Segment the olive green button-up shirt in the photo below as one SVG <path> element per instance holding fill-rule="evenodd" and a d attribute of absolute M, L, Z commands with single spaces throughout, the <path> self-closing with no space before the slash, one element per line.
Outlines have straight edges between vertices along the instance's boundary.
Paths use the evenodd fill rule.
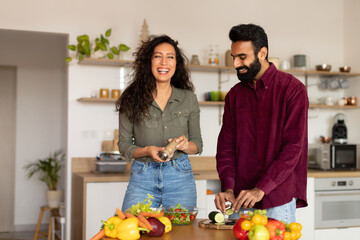
<path fill-rule="evenodd" d="M 137 148 L 149 146 L 153 146 L 164 147 L 168 143 L 168 139 L 183 135 L 197 146 L 200 154 L 202 151 L 203 146 L 200 127 L 200 111 L 196 95 L 191 91 L 179 89 L 172 87 L 172 93 L 163 112 L 154 100 L 149 108 L 149 113 L 140 123 L 136 124 L 130 121 L 123 113 L 119 114 L 119 150 L 126 160 L 131 160 L 134 152 Z M 137 160 L 148 162 L 153 162 L 152 158 L 148 156 L 136 159 Z M 183 152 L 177 150 L 171 159 L 175 159 L 181 156 Z"/>

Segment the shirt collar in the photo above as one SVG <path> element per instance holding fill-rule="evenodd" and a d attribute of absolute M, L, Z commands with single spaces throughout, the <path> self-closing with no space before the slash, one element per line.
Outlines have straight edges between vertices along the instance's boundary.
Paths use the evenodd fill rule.
<path fill-rule="evenodd" d="M 270 66 L 269 67 L 261 77 L 260 80 L 262 80 L 263 84 L 265 89 L 269 88 L 268 87 L 271 83 L 271 82 L 277 71 L 277 69 L 274 64 L 270 62 Z"/>
<path fill-rule="evenodd" d="M 176 88 L 172 85 L 171 84 L 172 90 L 172 92 L 168 102 L 175 102 L 175 101 L 179 102 L 183 101 L 185 97 L 184 93 L 180 89 Z"/>

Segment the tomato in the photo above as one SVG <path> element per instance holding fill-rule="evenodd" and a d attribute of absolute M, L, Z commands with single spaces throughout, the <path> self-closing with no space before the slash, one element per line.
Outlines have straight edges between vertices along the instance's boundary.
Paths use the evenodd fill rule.
<path fill-rule="evenodd" d="M 284 240 L 291 240 L 291 233 L 289 232 L 285 232 L 284 235 Z"/>
<path fill-rule="evenodd" d="M 195 219 L 195 215 L 190 215 L 190 221 L 193 221 Z"/>
<path fill-rule="evenodd" d="M 251 222 L 255 224 L 253 225 L 260 225 L 262 221 L 262 216 L 260 214 L 256 214 L 251 218 Z"/>
<path fill-rule="evenodd" d="M 176 212 L 180 212 L 182 210 L 178 208 L 179 209 L 175 209 Z"/>
<path fill-rule="evenodd" d="M 293 222 L 291 223 L 290 223 L 289 227 L 291 231 L 299 231 L 299 233 L 302 229 L 302 225 L 299 223 Z"/>
<path fill-rule="evenodd" d="M 186 218 L 185 216 L 182 216 L 179 218 L 180 222 L 184 222 Z"/>
<path fill-rule="evenodd" d="M 167 217 L 170 219 L 168 220 L 172 221 L 176 218 L 174 217 L 176 216 L 172 215 Z"/>
<path fill-rule="evenodd" d="M 252 225 L 252 224 L 249 220 L 245 220 L 241 222 L 241 228 L 246 231 L 249 231 L 251 229 Z"/>

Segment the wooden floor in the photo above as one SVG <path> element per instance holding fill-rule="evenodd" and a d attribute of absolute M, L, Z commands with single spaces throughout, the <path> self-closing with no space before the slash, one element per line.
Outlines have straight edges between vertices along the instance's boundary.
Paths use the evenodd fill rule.
<path fill-rule="evenodd" d="M 34 235 L 34 231 L 25 231 L 21 232 L 14 232 L 10 233 L 6 232 L 0 232 L 0 239 L 3 240 L 33 240 Z"/>

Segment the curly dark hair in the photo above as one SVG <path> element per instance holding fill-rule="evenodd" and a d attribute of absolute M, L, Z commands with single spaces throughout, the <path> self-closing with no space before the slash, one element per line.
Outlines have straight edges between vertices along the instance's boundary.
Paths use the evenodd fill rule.
<path fill-rule="evenodd" d="M 124 91 L 121 96 L 116 102 L 116 112 L 125 113 L 129 120 L 138 123 L 143 119 L 148 112 L 149 107 L 154 100 L 153 93 L 156 88 L 156 81 L 152 73 L 151 66 L 151 61 L 154 49 L 158 45 L 162 43 L 169 43 L 174 47 L 176 55 L 176 69 L 170 83 L 176 88 L 194 91 L 194 87 L 190 79 L 190 74 L 187 66 L 188 60 L 182 51 L 178 46 L 178 42 L 165 35 L 160 35 L 158 36 L 150 36 L 149 39 L 141 44 L 133 55 L 135 58 L 132 68 L 133 69 L 132 80 Z"/>
<path fill-rule="evenodd" d="M 252 43 L 255 55 L 257 55 L 259 51 L 260 51 L 262 47 L 266 47 L 268 50 L 268 40 L 267 35 L 262 27 L 252 24 L 238 24 L 240 25 L 233 26 L 230 31 L 229 33 L 229 37 L 232 42 L 241 41 L 251 41 Z M 268 59 L 268 55 L 267 53 L 266 60 Z"/>

